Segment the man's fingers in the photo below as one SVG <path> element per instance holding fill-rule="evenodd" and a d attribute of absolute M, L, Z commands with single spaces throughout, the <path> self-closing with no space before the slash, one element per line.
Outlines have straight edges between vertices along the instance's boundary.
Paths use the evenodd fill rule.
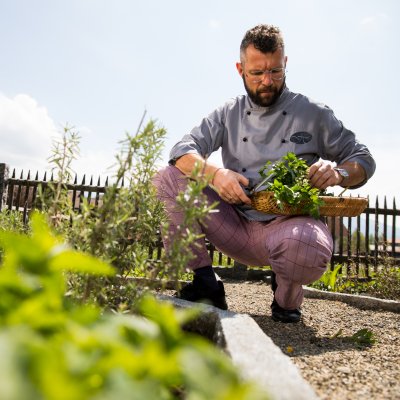
<path fill-rule="evenodd" d="M 336 185 L 337 179 L 336 173 L 331 162 L 317 162 L 310 167 L 309 174 L 309 180 L 312 186 L 321 189 L 326 189 L 327 187 Z"/>
<path fill-rule="evenodd" d="M 322 167 L 323 169 L 323 163 L 319 161 L 310 166 L 308 176 L 308 177 L 311 183 L 314 178 L 314 180 L 318 179 L 318 176 L 321 170 Z"/>
<path fill-rule="evenodd" d="M 232 204 L 240 204 L 242 203 L 251 204 L 251 201 L 244 192 L 242 188 L 239 184 L 237 184 L 227 190 L 220 192 L 220 195 L 224 201 L 225 201 Z"/>
<path fill-rule="evenodd" d="M 239 183 L 243 185 L 245 187 L 247 187 L 249 184 L 249 180 L 244 176 L 240 174 L 237 174 L 238 179 Z"/>
<path fill-rule="evenodd" d="M 227 202 L 233 204 L 238 204 L 242 203 L 251 204 L 251 200 L 247 197 L 243 190 L 242 185 L 245 187 L 249 185 L 249 180 L 244 176 L 240 174 L 233 171 L 228 170 L 224 170 L 222 173 L 217 175 L 214 180 L 214 186 L 216 186 L 219 194 L 222 199 Z"/>
<path fill-rule="evenodd" d="M 220 197 L 225 201 L 232 204 L 243 204 L 241 203 L 251 204 L 251 200 L 250 199 L 245 193 L 243 190 L 242 186 L 240 186 L 236 181 L 236 184 L 225 188 L 219 192 Z"/>
<path fill-rule="evenodd" d="M 236 203 L 241 204 L 239 203 L 251 204 L 251 202 L 250 198 L 246 195 L 241 186 L 239 186 L 239 190 L 236 190 L 235 193 L 234 197 L 236 201 Z"/>

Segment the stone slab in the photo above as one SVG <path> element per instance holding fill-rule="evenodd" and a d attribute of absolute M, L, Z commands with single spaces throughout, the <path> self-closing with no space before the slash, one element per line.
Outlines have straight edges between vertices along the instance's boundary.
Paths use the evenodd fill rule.
<path fill-rule="evenodd" d="M 304 296 L 308 298 L 313 298 L 337 301 L 343 302 L 361 309 L 367 309 L 377 311 L 377 310 L 394 312 L 396 313 L 400 313 L 400 301 L 381 299 L 373 297 L 361 295 L 355 295 L 343 293 L 323 291 L 309 287 L 303 286 L 304 292 Z"/>
<path fill-rule="evenodd" d="M 245 379 L 255 381 L 268 392 L 273 400 L 315 400 L 319 398 L 310 386 L 302 377 L 298 369 L 292 362 L 288 356 L 284 354 L 262 330 L 254 320 L 249 315 L 220 310 L 214 307 L 205 305 L 198 305 L 202 311 L 200 318 L 192 323 L 189 329 L 198 332 L 211 339 L 227 352 Z M 158 295 L 159 300 L 172 302 L 178 307 L 193 307 L 193 303 L 163 295 Z"/>

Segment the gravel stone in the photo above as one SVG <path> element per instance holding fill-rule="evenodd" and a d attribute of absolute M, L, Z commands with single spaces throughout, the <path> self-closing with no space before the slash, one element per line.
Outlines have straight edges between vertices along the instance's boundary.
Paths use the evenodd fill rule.
<path fill-rule="evenodd" d="M 270 286 L 266 283 L 249 281 L 243 282 L 224 280 L 229 310 L 250 315 L 281 350 L 288 355 L 321 399 L 338 400 L 358 400 L 363 398 L 392 400 L 400 398 L 400 314 L 386 311 L 363 310 L 342 302 L 323 299 L 305 298 L 302 307 L 302 321 L 297 324 L 282 324 L 271 319 L 270 305 L 273 298 Z M 350 339 L 353 334 L 364 328 L 371 330 L 375 335 L 377 342 L 370 346 L 359 346 Z"/>

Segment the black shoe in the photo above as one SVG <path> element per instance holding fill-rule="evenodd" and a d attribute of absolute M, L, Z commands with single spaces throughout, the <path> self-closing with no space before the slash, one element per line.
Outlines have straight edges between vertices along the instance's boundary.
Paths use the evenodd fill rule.
<path fill-rule="evenodd" d="M 275 292 L 277 288 L 276 276 L 275 272 L 271 271 L 271 279 L 270 277 L 271 283 L 271 288 L 274 294 L 275 294 Z"/>
<path fill-rule="evenodd" d="M 279 306 L 275 299 L 275 293 L 277 288 L 276 275 L 272 270 L 271 273 L 271 288 L 274 294 L 274 298 L 271 305 L 272 315 L 272 320 L 287 323 L 294 323 L 299 322 L 301 317 L 301 313 L 299 309 L 289 310 L 284 309 Z"/>
<path fill-rule="evenodd" d="M 223 310 L 227 310 L 228 308 L 226 300 L 224 286 L 222 281 L 218 281 L 218 289 L 213 291 L 206 287 L 202 285 L 195 278 L 193 282 L 189 283 L 174 295 L 178 298 L 193 302 L 198 302 L 212 305 L 219 308 Z"/>
<path fill-rule="evenodd" d="M 275 321 L 286 323 L 296 323 L 300 321 L 301 317 L 301 312 L 299 309 L 287 310 L 280 307 L 274 297 L 274 299 L 271 305 L 272 315 L 272 319 Z"/>

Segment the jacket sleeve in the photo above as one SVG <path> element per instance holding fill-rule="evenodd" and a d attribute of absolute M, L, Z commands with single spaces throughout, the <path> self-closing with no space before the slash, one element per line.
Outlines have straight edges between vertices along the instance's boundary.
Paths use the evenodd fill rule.
<path fill-rule="evenodd" d="M 320 128 L 320 148 L 322 148 L 322 157 L 331 161 L 335 161 L 338 165 L 347 161 L 351 161 L 356 162 L 362 166 L 366 173 L 366 180 L 360 184 L 351 188 L 356 188 L 362 186 L 371 178 L 375 171 L 376 165 L 374 160 L 367 146 L 359 142 L 353 132 L 344 127 L 341 121 L 336 118 L 333 112 L 329 107 L 326 106 L 321 109 Z"/>
<path fill-rule="evenodd" d="M 221 108 L 217 109 L 207 116 L 208 117 L 203 118 L 200 124 L 192 129 L 190 133 L 185 135 L 179 142 L 175 144 L 170 153 L 169 163 L 173 165 L 178 158 L 186 154 L 193 153 L 198 154 L 205 158 L 211 155 L 210 154 L 219 149 L 222 144 L 225 127 L 224 120 L 224 110 L 222 106 Z"/>

